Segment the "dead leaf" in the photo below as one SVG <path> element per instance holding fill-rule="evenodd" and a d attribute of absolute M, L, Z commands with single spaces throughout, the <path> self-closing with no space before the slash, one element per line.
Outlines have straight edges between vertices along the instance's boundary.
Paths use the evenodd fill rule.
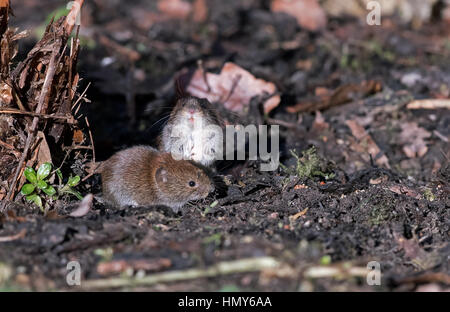
<path fill-rule="evenodd" d="M 205 22 L 208 16 L 208 8 L 206 4 L 206 0 L 195 0 L 193 4 L 193 19 L 195 22 L 200 23 Z"/>
<path fill-rule="evenodd" d="M 309 208 L 305 208 L 305 209 L 291 216 L 289 216 L 289 219 L 293 221 L 297 220 L 300 217 L 306 214 Z"/>
<path fill-rule="evenodd" d="M 325 88 L 320 87 L 316 88 L 316 98 L 301 102 L 293 106 L 287 107 L 285 111 L 292 113 L 305 112 L 309 112 L 326 109 L 353 101 L 359 100 L 370 95 L 381 91 L 382 87 L 381 83 L 374 80 L 370 80 L 368 81 L 364 81 L 359 84 L 348 84 L 340 86 L 331 93 Z"/>
<path fill-rule="evenodd" d="M 274 94 L 277 90 L 275 84 L 256 78 L 250 73 L 244 69 L 233 63 L 227 62 L 223 67 L 220 74 L 206 73 L 200 68 L 196 70 L 186 90 L 192 95 L 202 98 L 206 98 L 212 103 L 217 102 L 221 103 L 229 110 L 234 112 L 247 113 L 248 108 L 251 98 L 255 96 L 266 94 Z M 276 95 L 271 97 L 264 102 L 264 112 L 268 113 L 280 104 L 280 96 Z"/>
<path fill-rule="evenodd" d="M 37 138 L 41 140 L 39 147 L 38 158 L 38 167 L 42 164 L 47 162 L 52 163 L 52 159 L 50 149 L 44 134 L 42 131 L 38 131 L 37 136 Z"/>
<path fill-rule="evenodd" d="M 283 12 L 295 17 L 299 25 L 304 28 L 312 31 L 316 31 L 321 29 L 325 27 L 327 22 L 327 18 L 325 12 L 318 3 L 317 0 L 272 0 L 271 5 L 271 11 L 276 12 Z"/>
<path fill-rule="evenodd" d="M 385 168 L 390 168 L 389 161 L 387 157 L 383 153 L 380 157 L 381 150 L 380 149 L 370 135 L 366 132 L 364 128 L 355 121 L 353 120 L 347 120 L 346 123 L 350 129 L 352 133 L 352 135 L 356 138 L 358 142 L 354 142 L 351 146 L 353 150 L 362 154 L 361 156 L 367 163 L 371 159 L 367 155 L 371 155 L 377 165 L 387 167 Z"/>
<path fill-rule="evenodd" d="M 420 157 L 424 156 L 427 152 L 428 148 L 424 139 L 430 137 L 431 133 L 425 130 L 424 128 L 418 127 L 417 123 L 413 122 L 406 123 L 401 124 L 402 131 L 399 136 L 399 143 L 404 144 L 403 149 L 404 153 L 410 158 Z"/>
<path fill-rule="evenodd" d="M 10 104 L 13 98 L 12 97 L 12 89 L 8 84 L 4 82 L 0 82 L 0 101 L 2 104 L 0 107 L 8 107 Z"/>
<path fill-rule="evenodd" d="M 157 4 L 158 8 L 159 11 L 168 16 L 172 18 L 183 19 L 187 18 L 190 14 L 192 10 L 192 5 L 188 2 L 181 0 L 159 0 Z"/>
<path fill-rule="evenodd" d="M 82 200 L 78 206 L 77 209 L 70 213 L 70 216 L 73 217 L 80 217 L 84 216 L 92 209 L 93 199 L 93 194 L 87 194 Z"/>
<path fill-rule="evenodd" d="M 76 129 L 73 133 L 73 142 L 76 144 L 81 144 L 83 143 L 85 139 L 84 134 L 80 129 Z"/>
<path fill-rule="evenodd" d="M 373 185 L 377 185 L 381 183 L 386 182 L 388 180 L 388 176 L 387 175 L 383 175 L 379 177 L 374 179 L 371 179 L 370 178 L 369 183 Z"/>
<path fill-rule="evenodd" d="M 389 190 L 397 194 L 404 195 L 417 199 L 421 199 L 421 195 L 420 192 L 417 191 L 402 185 L 391 185 L 390 187 L 389 185 Z"/>

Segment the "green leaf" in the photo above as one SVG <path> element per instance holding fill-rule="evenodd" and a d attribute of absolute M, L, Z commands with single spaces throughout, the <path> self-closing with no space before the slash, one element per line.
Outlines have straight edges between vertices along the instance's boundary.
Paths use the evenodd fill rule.
<path fill-rule="evenodd" d="M 48 186 L 48 185 L 45 181 L 41 180 L 40 179 L 37 183 L 37 186 L 42 190 L 46 189 Z"/>
<path fill-rule="evenodd" d="M 42 201 L 40 197 L 36 194 L 32 194 L 34 195 L 30 195 L 26 197 L 27 200 L 34 203 L 35 204 L 42 210 L 43 208 Z"/>
<path fill-rule="evenodd" d="M 39 196 L 36 194 L 32 194 L 34 195 L 30 195 L 26 196 L 26 199 L 29 201 L 33 202 L 36 196 L 37 197 Z"/>
<path fill-rule="evenodd" d="M 62 173 L 60 169 L 57 169 L 56 172 L 57 175 L 59 180 L 59 184 L 61 184 L 63 179 L 63 177 Z"/>
<path fill-rule="evenodd" d="M 65 192 L 71 194 L 75 196 L 80 200 L 84 199 L 83 198 L 81 194 L 78 191 L 72 189 L 68 190 Z"/>
<path fill-rule="evenodd" d="M 34 191 L 35 187 L 33 184 L 27 184 L 23 185 L 23 186 L 21 190 L 21 193 L 24 195 L 28 195 L 32 193 Z"/>
<path fill-rule="evenodd" d="M 54 187 L 50 186 L 48 186 L 48 187 L 41 190 L 47 194 L 47 195 L 52 196 L 56 193 L 56 191 Z"/>
<path fill-rule="evenodd" d="M 78 175 L 70 178 L 69 179 L 67 183 L 70 187 L 73 187 L 79 184 L 80 180 L 80 178 Z"/>
<path fill-rule="evenodd" d="M 46 178 L 50 173 L 52 167 L 51 163 L 50 163 L 46 162 L 48 163 L 43 163 L 39 168 L 37 172 L 37 178 L 38 180 L 42 180 Z"/>
<path fill-rule="evenodd" d="M 35 170 L 33 168 L 29 167 L 27 167 L 24 171 L 24 175 L 28 181 L 34 184 L 35 184 L 37 180 Z"/>

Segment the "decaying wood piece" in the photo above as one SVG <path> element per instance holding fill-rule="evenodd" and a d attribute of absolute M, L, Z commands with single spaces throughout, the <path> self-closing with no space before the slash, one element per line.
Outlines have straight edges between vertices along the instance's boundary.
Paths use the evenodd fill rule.
<path fill-rule="evenodd" d="M 8 28 L 9 1 L 0 1 L 0 36 L 1 41 L 0 50 L 0 130 L 14 127 L 15 132 L 20 131 L 27 135 L 22 135 L 20 144 L 13 146 L 18 150 L 22 150 L 21 156 L 16 166 L 13 177 L 0 171 L 0 181 L 8 180 L 9 187 L 7 195 L 0 209 L 5 207 L 7 200 L 12 200 L 17 191 L 17 184 L 25 165 L 34 165 L 35 158 L 30 164 L 31 155 L 36 155 L 41 146 L 35 135 L 39 129 L 44 135 L 45 141 L 51 142 L 52 154 L 59 155 L 64 155 L 63 137 L 73 138 L 73 132 L 78 130 L 77 121 L 72 112 L 72 106 L 79 79 L 76 69 L 79 50 L 78 28 L 74 39 L 68 40 L 76 24 L 76 20 L 84 0 L 77 0 L 72 3 L 72 7 L 67 17 L 62 17 L 56 21 L 52 20 L 47 27 L 42 38 L 28 54 L 26 58 L 13 69 L 10 68 L 11 60 L 18 51 L 13 42 L 21 38 L 23 34 L 14 34 L 15 31 Z M 5 134 L 3 138 L 0 131 L 0 139 L 6 140 L 12 134 Z M 5 2 L 7 7 L 1 7 Z M 1 122 L 7 118 L 7 122 Z"/>

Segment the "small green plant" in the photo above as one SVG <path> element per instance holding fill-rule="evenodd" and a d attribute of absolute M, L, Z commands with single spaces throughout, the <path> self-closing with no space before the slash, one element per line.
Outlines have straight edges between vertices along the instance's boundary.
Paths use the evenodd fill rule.
<path fill-rule="evenodd" d="M 424 193 L 423 195 L 426 200 L 431 202 L 435 200 L 435 196 L 432 191 L 431 189 L 427 188 L 425 188 Z"/>
<path fill-rule="evenodd" d="M 76 187 L 80 182 L 80 176 L 77 175 L 73 177 L 71 175 L 65 185 L 63 185 L 63 177 L 61 172 L 60 169 L 57 169 L 56 172 L 58 179 L 59 183 L 58 192 L 61 195 L 66 194 L 70 194 L 76 196 L 79 200 L 83 199 L 82 195 L 77 191 L 73 188 Z"/>
<path fill-rule="evenodd" d="M 303 152 L 303 156 L 299 157 L 297 153 L 293 150 L 289 150 L 291 154 L 297 161 L 295 168 L 293 169 L 280 164 L 283 170 L 290 174 L 295 175 L 302 179 L 305 178 L 312 178 L 315 176 L 321 176 L 327 180 L 331 179 L 335 177 L 335 173 L 326 173 L 321 170 L 321 162 L 319 157 L 316 152 L 316 148 L 314 146 Z"/>
<path fill-rule="evenodd" d="M 330 255 L 326 255 L 322 257 L 321 256 L 320 263 L 322 265 L 330 265 L 332 261 L 332 260 Z"/>
<path fill-rule="evenodd" d="M 80 176 L 70 177 L 66 185 L 62 185 L 62 181 L 63 179 L 61 171 L 57 168 L 56 173 L 59 179 L 59 186 L 57 191 L 54 186 L 50 185 L 49 179 L 51 178 L 51 174 L 52 164 L 47 162 L 42 164 L 38 169 L 37 172 L 31 167 L 27 167 L 24 171 L 24 175 L 29 183 L 24 184 L 20 192 L 27 197 L 25 198 L 39 207 L 44 212 L 44 200 L 46 196 L 49 199 L 57 199 L 59 195 L 68 194 L 74 195 L 81 200 L 82 198 L 81 194 L 72 188 L 79 184 L 80 180 Z"/>

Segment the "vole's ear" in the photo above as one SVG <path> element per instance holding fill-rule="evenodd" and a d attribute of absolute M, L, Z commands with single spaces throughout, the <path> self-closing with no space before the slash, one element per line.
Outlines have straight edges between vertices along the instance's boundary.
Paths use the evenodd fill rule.
<path fill-rule="evenodd" d="M 155 174 L 155 178 L 158 184 L 159 183 L 166 183 L 168 179 L 168 174 L 167 170 L 163 167 L 159 167 L 161 168 L 158 168 Z"/>

